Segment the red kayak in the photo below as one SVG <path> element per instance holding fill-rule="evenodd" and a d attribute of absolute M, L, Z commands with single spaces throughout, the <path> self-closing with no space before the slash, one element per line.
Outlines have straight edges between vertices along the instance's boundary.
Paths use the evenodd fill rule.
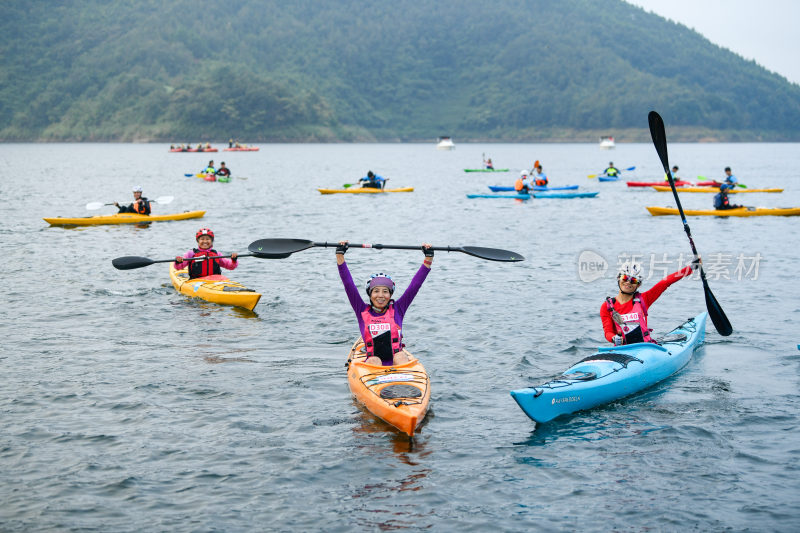
<path fill-rule="evenodd" d="M 663 180 L 659 182 L 638 182 L 630 181 L 626 182 L 628 187 L 648 187 L 666 185 L 670 184 L 667 181 Z M 676 187 L 685 186 L 692 186 L 696 184 L 681 180 L 676 180 L 675 183 Z"/>
<path fill-rule="evenodd" d="M 718 187 L 723 183 L 716 181 L 706 181 L 702 182 L 699 182 L 695 185 L 699 186 L 703 186 Z"/>

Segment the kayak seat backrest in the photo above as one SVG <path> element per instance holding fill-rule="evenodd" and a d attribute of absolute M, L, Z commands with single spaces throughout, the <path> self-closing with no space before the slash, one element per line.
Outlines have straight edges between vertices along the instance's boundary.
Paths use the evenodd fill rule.
<path fill-rule="evenodd" d="M 633 361 L 642 362 L 640 359 L 623 353 L 607 352 L 594 354 L 587 357 L 578 362 L 576 365 L 582 363 L 590 361 L 612 361 L 620 364 L 624 367 L 627 367 L 628 363 Z"/>
<path fill-rule="evenodd" d="M 255 290 L 242 287 L 228 286 L 224 286 L 222 290 L 224 291 L 222 292 L 255 292 Z"/>
<path fill-rule="evenodd" d="M 417 398 L 422 397 L 422 391 L 418 388 L 410 385 L 397 384 L 393 385 L 390 385 L 380 390 L 380 397 L 384 399 Z"/>

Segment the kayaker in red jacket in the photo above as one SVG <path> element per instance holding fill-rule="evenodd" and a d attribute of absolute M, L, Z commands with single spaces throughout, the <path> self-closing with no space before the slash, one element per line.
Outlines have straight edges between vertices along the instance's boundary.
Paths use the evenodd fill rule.
<path fill-rule="evenodd" d="M 191 279 L 221 274 L 220 267 L 230 270 L 236 269 L 237 265 L 237 253 L 232 253 L 230 259 L 221 257 L 217 258 L 220 254 L 212 248 L 214 237 L 213 231 L 207 228 L 202 228 L 196 232 L 196 239 L 198 247 L 186 252 L 183 256 L 175 256 L 175 269 L 180 270 L 188 266 L 190 280 Z M 207 259 L 191 261 L 186 261 L 189 259 L 203 256 Z"/>
<path fill-rule="evenodd" d="M 354 282 L 344 259 L 344 255 L 347 249 L 347 241 L 340 241 L 336 249 L 336 257 L 339 273 L 349 300 L 359 322 L 359 327 L 367 352 L 366 363 L 386 366 L 399 365 L 409 361 L 403 349 L 402 326 L 404 315 L 430 271 L 434 253 L 430 244 L 423 244 L 421 248 L 425 256 L 423 263 L 398 301 L 391 299 L 395 289 L 395 285 L 390 277 L 382 273 L 371 276 L 365 288 L 369 298 L 369 303 L 364 302 Z"/>
<path fill-rule="evenodd" d="M 121 206 L 116 202 L 113 204 L 118 207 L 119 213 L 136 213 L 146 215 L 151 215 L 151 208 L 149 200 L 142 196 L 142 186 L 136 186 L 133 188 L 134 202 L 127 206 Z"/>
<path fill-rule="evenodd" d="M 617 345 L 639 342 L 653 342 L 649 334 L 650 330 L 647 326 L 647 317 L 648 309 L 669 286 L 681 279 L 688 276 L 698 267 L 701 262 L 700 258 L 696 258 L 689 266 L 667 276 L 647 291 L 639 294 L 638 290 L 642 281 L 642 270 L 640 265 L 636 263 L 626 263 L 622 265 L 617 277 L 619 291 L 616 298 L 607 298 L 601 307 L 600 314 L 606 340 Z"/>

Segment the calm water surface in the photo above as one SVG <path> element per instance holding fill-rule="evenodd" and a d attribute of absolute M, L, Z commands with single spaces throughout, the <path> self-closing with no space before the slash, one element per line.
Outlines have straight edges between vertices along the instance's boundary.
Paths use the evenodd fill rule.
<path fill-rule="evenodd" d="M 711 275 L 711 286 L 735 328 L 733 336 L 722 338 L 708 325 L 707 342 L 680 374 L 634 397 L 536 427 L 507 393 L 557 374 L 604 342 L 598 312 L 604 296 L 615 294 L 613 272 L 620 257 L 638 253 L 651 277 L 647 287 L 691 252 L 678 217 L 650 217 L 644 205 L 675 205 L 671 195 L 586 179 L 613 160 L 631 179 L 660 180 L 660 163 L 651 144 L 620 145 L 609 153 L 593 145 L 459 145 L 454 152 L 439 152 L 431 145 L 262 145 L 260 153 L 213 153 L 234 171 L 234 182 L 221 185 L 183 176 L 206 165 L 209 154 L 169 154 L 165 145 L 85 144 L 0 144 L 2 210 L 0 227 L 9 269 L 2 323 L 5 348 L 0 354 L 0 530 L 346 531 L 403 529 L 444 531 L 595 530 L 791 531 L 800 528 L 800 436 L 797 218 L 689 219 L 693 234 Z M 269 237 L 399 244 L 475 245 L 514 249 L 528 260 L 513 264 L 487 262 L 461 254 L 436 253 L 432 272 L 406 318 L 406 342 L 432 374 L 432 410 L 412 443 L 361 409 L 350 396 L 342 363 L 358 329 L 337 274 L 333 250 L 314 248 L 282 260 L 243 259 L 232 277 L 265 294 L 254 313 L 188 299 L 173 290 L 163 263 L 132 271 L 115 271 L 109 260 L 126 254 L 166 259 L 191 247 L 196 229 L 213 227 L 220 251 L 244 251 L 252 240 Z M 719 177 L 727 164 L 747 186 L 783 186 L 785 193 L 740 195 L 733 200 L 751 205 L 800 206 L 800 147 L 796 144 L 673 144 L 669 156 L 684 178 Z M 50 228 L 43 216 L 83 216 L 87 201 L 129 201 L 131 186 L 141 184 L 150 198 L 172 194 L 176 201 L 156 212 L 206 209 L 204 220 L 117 227 Z M 509 184 L 538 158 L 553 182 L 602 191 L 596 200 L 467 200 L 466 193 L 488 192 L 488 184 Z M 402 291 L 423 258 L 421 252 L 351 250 L 346 257 L 358 284 L 374 271 L 390 271 Z M 651 310 L 651 325 L 661 333 L 705 309 L 700 281 L 687 279 L 671 287 Z M 367 197 L 356 195 L 322 196 L 314 189 L 352 183 L 370 169 L 390 179 L 390 186 L 415 186 L 415 193 Z M 578 261 L 592 251 L 610 264 L 607 276 L 587 282 Z M 483 152 L 510 174 L 465 174 L 461 169 L 479 166 Z M 682 194 L 683 207 L 710 207 L 712 195 Z"/>

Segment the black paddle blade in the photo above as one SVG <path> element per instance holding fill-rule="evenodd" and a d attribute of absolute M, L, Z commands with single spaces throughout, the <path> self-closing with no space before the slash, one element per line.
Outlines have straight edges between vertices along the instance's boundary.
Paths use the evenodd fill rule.
<path fill-rule="evenodd" d="M 649 126 L 652 140 L 666 174 L 671 177 L 671 174 L 669 168 L 667 145 L 664 122 L 660 115 L 655 111 L 651 111 L 648 115 Z"/>
<path fill-rule="evenodd" d="M 733 331 L 732 326 L 720 305 L 711 291 L 704 274 L 701 277 L 704 288 L 707 310 L 714 326 L 720 335 L 725 336 L 729 336 Z"/>
<path fill-rule="evenodd" d="M 292 254 L 310 248 L 314 246 L 314 241 L 295 239 L 275 238 L 271 239 L 267 239 L 261 239 L 253 242 L 248 246 L 248 250 L 256 257 L 270 259 L 280 259 L 287 258 Z"/>
<path fill-rule="evenodd" d="M 503 262 L 516 262 L 524 260 L 524 256 L 515 252 L 506 250 L 492 248 L 468 246 L 463 246 L 465 247 L 458 248 L 458 250 L 469 255 L 487 260 Z"/>
<path fill-rule="evenodd" d="M 137 256 L 122 256 L 124 257 L 119 257 L 112 260 L 112 265 L 119 270 L 125 270 L 141 268 L 152 264 L 156 262 L 149 258 Z"/>

